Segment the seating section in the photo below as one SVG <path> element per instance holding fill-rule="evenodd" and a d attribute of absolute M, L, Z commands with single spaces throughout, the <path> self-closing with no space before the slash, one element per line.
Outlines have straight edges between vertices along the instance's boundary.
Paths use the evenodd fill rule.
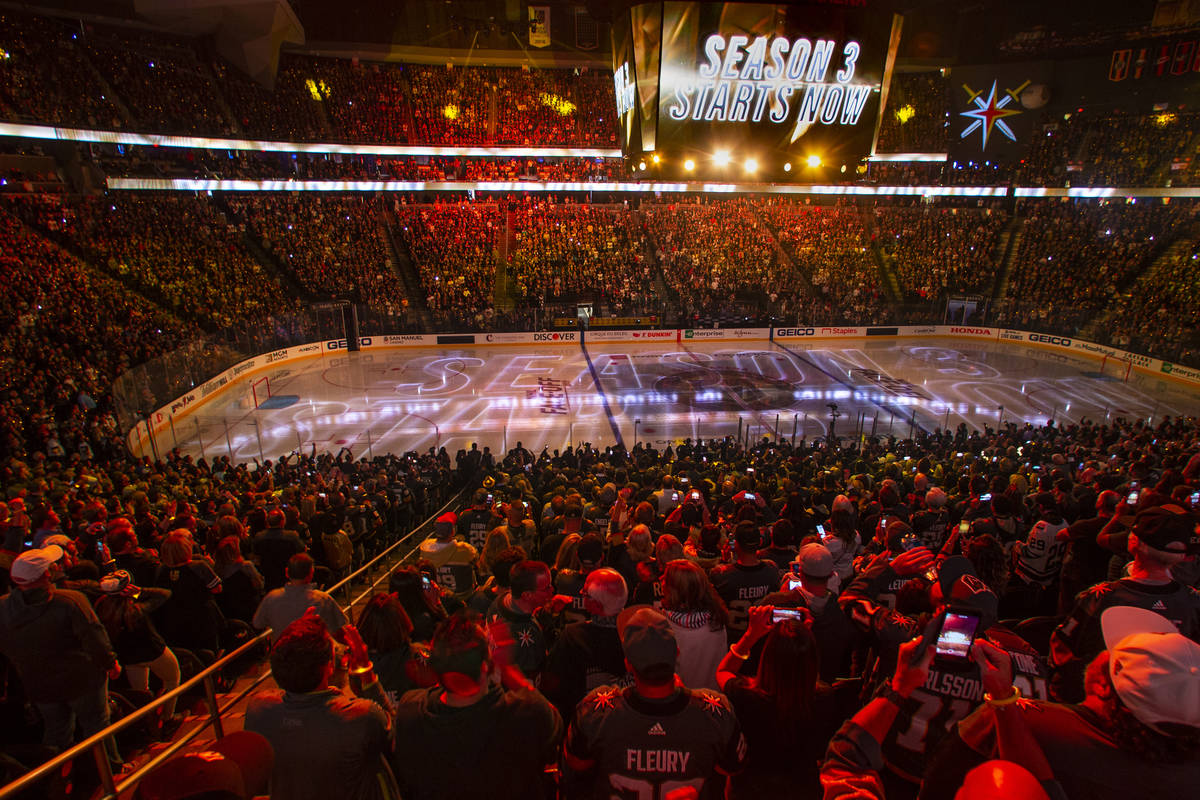
<path fill-rule="evenodd" d="M 436 316 L 448 321 L 475 321 L 492 313 L 496 271 L 496 248 L 502 238 L 501 227 L 503 222 L 499 208 L 491 203 L 467 203 L 463 202 L 415 206 L 399 205 L 394 209 L 400 234 L 409 250 L 427 296 L 428 307 Z"/>
<path fill-rule="evenodd" d="M 634 230 L 632 217 L 621 208 L 535 201 L 527 204 L 514 214 L 515 246 L 509 268 L 517 294 L 524 302 L 536 305 L 579 300 L 601 300 L 616 310 L 632 304 L 640 307 L 655 295 L 654 277 L 644 249 L 644 240 L 640 231 Z"/>
<path fill-rule="evenodd" d="M 878 244 L 895 271 L 905 296 L 937 300 L 948 293 L 990 294 L 997 276 L 1000 236 L 1011 217 L 1002 207 L 974 208 L 922 206 L 878 206 L 875 210 Z"/>
<path fill-rule="evenodd" d="M 346 299 L 377 305 L 394 314 L 405 302 L 403 287 L 391 264 L 383 238 L 383 203 L 370 196 L 303 195 L 272 193 L 232 196 L 228 202 L 237 216 L 284 270 L 290 273 L 307 292 L 320 297 Z"/>

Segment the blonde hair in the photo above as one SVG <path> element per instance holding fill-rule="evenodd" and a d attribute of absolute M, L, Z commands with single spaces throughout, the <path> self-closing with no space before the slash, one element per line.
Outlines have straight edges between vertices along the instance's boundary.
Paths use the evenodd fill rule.
<path fill-rule="evenodd" d="M 654 546 L 649 527 L 639 524 L 634 526 L 629 532 L 626 545 L 629 557 L 636 563 L 650 560 L 654 554 Z"/>
<path fill-rule="evenodd" d="M 577 552 L 582 536 L 578 534 L 570 534 L 564 538 L 556 554 L 554 569 L 559 572 L 566 569 L 577 570 L 581 567 Z"/>
<path fill-rule="evenodd" d="M 190 532 L 182 529 L 177 529 L 168 535 L 161 548 L 161 560 L 164 566 L 175 567 L 184 565 L 192 560 L 194 544 Z"/>
<path fill-rule="evenodd" d="M 491 575 L 496 560 L 501 552 L 512 545 L 507 533 L 502 528 L 496 528 L 490 532 L 485 540 L 477 561 L 478 567 L 485 574 Z"/>

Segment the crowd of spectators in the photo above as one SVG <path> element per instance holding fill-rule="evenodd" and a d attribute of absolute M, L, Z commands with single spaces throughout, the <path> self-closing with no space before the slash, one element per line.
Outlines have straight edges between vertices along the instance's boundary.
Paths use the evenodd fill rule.
<path fill-rule="evenodd" d="M 437 317 L 450 321 L 481 322 L 493 314 L 496 267 L 496 249 L 503 237 L 503 217 L 498 206 L 489 202 L 460 202 L 429 205 L 411 205 L 396 203 L 393 207 L 400 234 L 407 246 L 426 292 L 428 309 Z"/>
<path fill-rule="evenodd" d="M 204 70 L 192 49 L 165 36 L 139 32 L 116 36 L 104 31 L 89 31 L 85 38 L 81 38 L 87 58 L 121 99 L 132 116 L 135 130 L 217 136 L 229 136 L 232 130 L 219 102 L 215 83 Z"/>
<path fill-rule="evenodd" d="M 519 442 L 505 454 L 473 449 L 357 460 L 350 453 L 295 455 L 252 467 L 171 456 L 159 464 L 49 458 L 6 473 L 2 526 L 10 592 L 0 603 L 0 652 L 13 663 L 20 688 L 45 721 L 45 745 L 65 748 L 72 732 L 54 723 L 62 707 L 79 708 L 83 736 L 107 721 L 82 713 L 88 687 L 140 696 L 164 690 L 266 625 L 272 628 L 270 663 L 278 687 L 251 698 L 244 727 L 263 738 L 272 791 L 296 797 L 325 796 L 332 786 L 389 786 L 407 796 L 528 796 L 531 785 L 571 798 L 671 778 L 706 796 L 750 797 L 785 790 L 790 796 L 943 797 L 1027 780 L 1031 797 L 1124 798 L 1133 784 L 1154 793 L 1190 786 L 1200 768 L 1200 698 L 1189 683 L 1200 659 L 1200 584 L 1195 536 L 1200 435 L 1193 421 L 1163 419 L 1156 426 L 1126 420 L 921 432 L 914 438 L 808 442 L 685 441 L 668 446 L 531 452 Z M 381 591 L 349 617 L 319 588 L 411 529 L 460 486 L 468 490 Z M 81 646 L 91 659 L 37 658 L 44 651 Z M 54 610 L 38 623 L 16 623 L 37 603 Z M 346 650 L 345 670 L 333 661 L 335 638 Z M 164 712 L 158 721 L 164 737 L 179 723 Z M 76 682 L 51 680 L 70 669 Z"/>
<path fill-rule="evenodd" d="M 875 207 L 876 241 L 894 269 L 902 290 L 909 299 L 937 300 L 949 293 L 991 294 L 1003 253 L 996 252 L 1000 235 L 1010 220 L 1009 214 L 1002 207 L 972 208 L 921 205 L 914 206 L 880 205 Z"/>
<path fill-rule="evenodd" d="M 22 221 L 7 202 L 0 209 L 0 267 L 3 271 L 2 357 L 3 392 L 0 396 L 0 459 L 67 458 L 111 457 L 121 451 L 116 420 L 107 401 L 109 384 L 123 371 L 173 348 L 199 330 L 168 315 L 112 279 L 92 271 Z"/>
<path fill-rule="evenodd" d="M 277 193 L 230 196 L 229 204 L 239 218 L 280 264 L 294 275 L 305 290 L 317 296 L 347 298 L 381 307 L 393 316 L 407 305 L 402 284 L 394 269 L 382 239 L 384 205 L 374 196 L 301 195 Z"/>
<path fill-rule="evenodd" d="M 59 236 L 132 289 L 153 299 L 178 315 L 210 328 L 226 327 L 250 319 L 259 320 L 297 307 L 298 299 L 290 298 L 280 280 L 248 252 L 240 232 L 211 201 L 173 193 L 111 195 L 74 202 L 56 200 L 29 205 L 24 211 L 35 223 Z"/>
<path fill-rule="evenodd" d="M 868 239 L 860 210 L 852 205 L 814 206 L 800 202 L 771 200 L 760 204 L 761 212 L 775 231 L 779 240 L 792 259 L 799 273 L 790 279 L 797 286 L 800 274 L 813 287 L 815 302 L 801 308 L 798 320 L 801 324 L 820 323 L 841 318 L 855 325 L 874 321 L 885 322 L 888 316 L 878 269 L 868 248 Z"/>
<path fill-rule="evenodd" d="M 655 276 L 646 252 L 642 233 L 637 229 L 625 208 L 534 200 L 517 209 L 512 218 L 514 245 L 508 269 L 522 303 L 534 305 L 583 299 L 602 300 L 617 314 L 628 304 L 642 305 L 655 295 Z"/>
<path fill-rule="evenodd" d="M 119 111 L 89 67 L 78 44 L 79 28 L 61 19 L 28 15 L 7 9 L 0 16 L 0 47 L 6 55 L 0 59 L 0 112 L 5 118 L 44 122 L 52 124 L 121 129 L 125 127 Z"/>
<path fill-rule="evenodd" d="M 1131 279 L 1138 275 L 1194 216 L 1197 208 L 1188 203 L 1074 200 L 1024 204 L 1017 213 L 1025 217 L 1014 255 L 1007 290 L 1003 299 L 1007 306 L 1002 318 L 1011 326 L 1048 325 L 1071 332 L 1109 306 Z"/>
<path fill-rule="evenodd" d="M 234 115 L 234 120 L 242 135 L 274 141 L 309 141 L 326 139 L 330 136 L 317 104 L 321 101 L 313 97 L 306 82 L 312 78 L 304 58 L 282 54 L 273 88 L 264 87 L 238 70 L 217 59 L 208 62 L 215 80 Z"/>
<path fill-rule="evenodd" d="M 1193 233 L 1189 233 L 1175 244 L 1125 292 L 1114 300 L 1105 328 L 1097 333 L 1115 345 L 1129 351 L 1159 356 L 1168 360 L 1177 360 L 1193 363 L 1200 348 L 1200 272 L 1197 268 L 1200 257 L 1200 245 Z"/>

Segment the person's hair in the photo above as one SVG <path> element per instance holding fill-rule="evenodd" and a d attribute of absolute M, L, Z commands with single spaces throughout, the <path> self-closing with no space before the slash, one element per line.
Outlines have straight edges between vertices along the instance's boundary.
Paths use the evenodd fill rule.
<path fill-rule="evenodd" d="M 808 715 L 811 711 L 812 701 L 819 675 L 819 662 L 818 645 L 812 632 L 801 620 L 783 620 L 773 625 L 764 642 L 757 673 L 758 688 L 771 699 L 781 721 L 793 721 L 800 715 Z M 785 731 L 795 731 L 794 723 L 781 726 Z"/>
<path fill-rule="evenodd" d="M 94 607 L 97 617 L 106 630 L 110 641 L 115 642 L 123 632 L 133 630 L 144 613 L 133 598 L 124 594 L 105 594 L 100 595 L 94 602 Z"/>
<path fill-rule="evenodd" d="M 430 603 L 423 589 L 422 573 L 417 566 L 407 565 L 396 568 L 389 577 L 388 590 L 395 595 L 411 619 L 422 614 L 428 615 L 436 620 L 444 618 L 444 613 Z"/>
<path fill-rule="evenodd" d="M 137 541 L 136 533 L 132 529 L 126 528 L 120 528 L 108 533 L 106 539 L 107 546 L 113 554 L 119 554 L 132 544 L 136 547 Z"/>
<path fill-rule="evenodd" d="M 488 659 L 489 650 L 487 634 L 481 626 L 464 612 L 459 612 L 443 620 L 436 628 L 430 646 L 431 666 L 441 677 L 447 670 L 443 667 L 447 661 L 478 651 L 483 662 Z"/>
<path fill-rule="evenodd" d="M 795 527 L 791 520 L 784 518 L 780 518 L 770 528 L 770 538 L 773 546 L 779 548 L 785 548 L 790 547 L 794 544 L 795 538 Z"/>
<path fill-rule="evenodd" d="M 286 521 L 286 516 L 282 510 L 278 509 L 273 509 L 267 513 L 266 521 L 269 528 L 282 528 Z"/>
<path fill-rule="evenodd" d="M 509 573 L 509 585 L 513 599 L 519 599 L 525 592 L 536 591 L 539 576 L 544 575 L 549 576 L 549 568 L 541 561 L 526 560 L 512 566 Z"/>
<path fill-rule="evenodd" d="M 1002 596 L 1008 580 L 1009 572 L 1008 560 L 999 541 L 992 534 L 982 534 L 969 539 L 964 547 L 964 555 L 971 563 L 978 578 L 998 596 Z"/>
<path fill-rule="evenodd" d="M 270 660 L 274 682 L 286 691 L 296 693 L 308 693 L 318 689 L 327 666 L 333 658 L 333 641 L 320 617 L 302 616 L 286 627 L 271 651 Z"/>
<path fill-rule="evenodd" d="M 603 616 L 614 617 L 624 608 L 628 599 L 628 588 L 626 582 L 619 572 L 610 568 L 600 568 L 589 573 L 585 581 L 583 593 L 601 606 Z"/>
<path fill-rule="evenodd" d="M 671 534 L 661 535 L 655 544 L 655 559 L 661 569 L 671 561 L 684 558 L 684 551 L 683 546 L 679 539 Z"/>
<path fill-rule="evenodd" d="M 557 572 L 568 569 L 578 570 L 580 566 L 577 552 L 582 536 L 574 533 L 566 536 L 561 543 L 556 554 L 554 568 Z"/>
<path fill-rule="evenodd" d="M 830 519 L 830 523 L 833 534 L 847 545 L 851 545 L 855 542 L 856 531 L 853 523 L 851 511 L 843 509 L 837 509 L 832 512 Z"/>
<path fill-rule="evenodd" d="M 176 530 L 171 532 L 163 542 L 161 549 L 161 561 L 164 566 L 171 567 L 181 566 L 191 561 L 193 553 L 193 541 L 189 532 Z"/>
<path fill-rule="evenodd" d="M 497 585 L 503 588 L 509 588 L 509 581 L 511 570 L 514 565 L 527 559 L 528 555 L 524 548 L 517 546 L 507 548 L 499 553 L 493 561 L 491 571 Z"/>
<path fill-rule="evenodd" d="M 217 519 L 215 526 L 218 539 L 223 539 L 228 536 L 234 536 L 240 538 L 244 535 L 244 527 L 240 521 L 234 516 L 230 515 L 223 515 Z"/>
<path fill-rule="evenodd" d="M 703 569 L 692 562 L 682 559 L 677 559 L 667 563 L 663 576 L 663 590 L 662 607 L 675 612 L 708 612 L 710 616 L 709 626 L 715 630 L 726 626 L 729 619 L 728 611 L 723 601 L 717 593 Z"/>
<path fill-rule="evenodd" d="M 654 547 L 650 530 L 646 525 L 638 524 L 631 529 L 626 540 L 626 551 L 632 561 L 636 563 L 646 561 L 653 557 Z"/>
<path fill-rule="evenodd" d="M 495 560 L 499 554 L 511 546 L 511 541 L 506 531 L 501 528 L 496 528 L 490 532 L 486 538 L 478 558 L 478 565 L 482 573 L 491 573 Z"/>
<path fill-rule="evenodd" d="M 633 514 L 634 521 L 638 524 L 649 526 L 654 523 L 657 515 L 654 506 L 646 501 L 641 501 L 635 508 Z"/>
<path fill-rule="evenodd" d="M 409 643 L 413 625 L 406 611 L 398 599 L 389 593 L 380 592 L 372 596 L 362 610 L 358 619 L 357 628 L 368 649 L 375 653 L 389 653 L 403 650 Z"/>
<path fill-rule="evenodd" d="M 1200 757 L 1200 729 L 1175 723 L 1158 723 L 1163 732 L 1149 727 L 1136 718 L 1121 699 L 1111 681 L 1108 664 L 1109 655 L 1105 650 L 1088 666 L 1086 684 L 1102 681 L 1107 683 L 1109 690 L 1103 701 L 1104 714 L 1108 722 L 1108 731 L 1119 749 L 1135 755 L 1155 764 L 1177 764 L 1193 761 Z"/>
<path fill-rule="evenodd" d="M 215 562 L 218 567 L 222 567 L 237 563 L 242 560 L 242 555 L 240 547 L 240 539 L 236 536 L 227 536 L 221 539 L 215 551 Z"/>
<path fill-rule="evenodd" d="M 289 558 L 286 567 L 286 573 L 289 580 L 306 580 L 312 575 L 314 568 L 314 561 L 311 556 L 306 553 L 297 553 Z"/>

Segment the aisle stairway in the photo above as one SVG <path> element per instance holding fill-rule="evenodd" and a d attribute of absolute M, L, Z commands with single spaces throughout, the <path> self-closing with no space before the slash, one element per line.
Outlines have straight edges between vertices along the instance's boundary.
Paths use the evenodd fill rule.
<path fill-rule="evenodd" d="M 995 262 L 1001 265 L 997 272 L 992 298 L 993 305 L 1002 301 L 1005 297 L 1022 239 L 1024 235 L 1024 218 L 1014 214 L 998 239 Z"/>
<path fill-rule="evenodd" d="M 409 302 L 409 309 L 417 315 L 421 327 L 425 330 L 435 330 L 432 315 L 428 306 L 427 296 L 408 247 L 399 234 L 395 217 L 386 207 L 380 217 L 380 232 L 389 255 L 389 266 L 403 286 L 405 296 Z"/>
<path fill-rule="evenodd" d="M 868 249 L 876 266 L 880 279 L 880 284 L 889 300 L 894 303 L 901 303 L 903 299 L 903 291 L 893 261 L 882 249 L 879 242 L 877 220 L 873 208 L 864 206 L 859 209 L 863 227 L 868 245 Z"/>

